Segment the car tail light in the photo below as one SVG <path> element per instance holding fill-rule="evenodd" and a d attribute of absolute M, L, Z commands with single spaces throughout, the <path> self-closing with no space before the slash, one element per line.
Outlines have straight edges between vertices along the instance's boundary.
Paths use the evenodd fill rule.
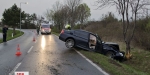
<path fill-rule="evenodd" d="M 62 29 L 61 34 L 64 33 L 64 29 L 63 31 Z"/>

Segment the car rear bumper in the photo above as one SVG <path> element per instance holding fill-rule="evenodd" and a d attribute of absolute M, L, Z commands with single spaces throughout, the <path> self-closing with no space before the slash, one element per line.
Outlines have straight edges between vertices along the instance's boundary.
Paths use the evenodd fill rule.
<path fill-rule="evenodd" d="M 59 37 L 59 39 L 65 42 L 66 38 L 67 37 L 63 34 L 60 34 Z"/>
<path fill-rule="evenodd" d="M 40 32 L 43 33 L 52 33 L 50 32 Z"/>
<path fill-rule="evenodd" d="M 51 33 L 51 31 L 41 31 L 41 33 Z"/>
<path fill-rule="evenodd" d="M 51 33 L 51 31 L 41 31 L 41 33 Z"/>

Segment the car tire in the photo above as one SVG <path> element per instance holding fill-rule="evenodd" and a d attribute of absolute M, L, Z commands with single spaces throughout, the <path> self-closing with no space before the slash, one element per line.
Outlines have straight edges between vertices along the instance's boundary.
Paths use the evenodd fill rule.
<path fill-rule="evenodd" d="M 72 39 L 67 39 L 65 43 L 66 47 L 69 48 L 73 48 L 75 44 L 75 41 Z"/>
<path fill-rule="evenodd" d="M 116 54 L 114 52 L 110 51 L 109 50 L 106 54 L 107 57 L 111 58 Z"/>

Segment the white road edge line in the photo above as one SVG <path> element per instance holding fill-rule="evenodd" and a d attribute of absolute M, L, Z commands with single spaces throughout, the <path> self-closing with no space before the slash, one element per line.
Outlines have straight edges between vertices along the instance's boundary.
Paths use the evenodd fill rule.
<path fill-rule="evenodd" d="M 32 45 L 31 47 L 28 51 L 27 53 L 30 53 L 33 47 Z"/>
<path fill-rule="evenodd" d="M 13 74 L 17 69 L 17 67 L 18 69 L 21 64 L 21 63 L 22 62 L 18 63 L 15 67 L 9 74 L 9 75 L 13 75 Z"/>
<path fill-rule="evenodd" d="M 105 75 L 110 75 L 104 71 L 98 66 L 90 60 L 87 58 L 81 53 L 75 49 L 74 50 L 85 59 L 96 68 Z M 58 36 L 54 34 L 57 38 Z"/>
<path fill-rule="evenodd" d="M 58 39 L 59 37 L 58 36 L 54 34 Z"/>
<path fill-rule="evenodd" d="M 78 51 L 74 49 L 75 51 L 85 59 L 91 64 L 95 67 L 101 72 L 105 75 L 110 75 L 104 71 L 98 66 L 90 60 L 87 58 L 82 54 Z"/>

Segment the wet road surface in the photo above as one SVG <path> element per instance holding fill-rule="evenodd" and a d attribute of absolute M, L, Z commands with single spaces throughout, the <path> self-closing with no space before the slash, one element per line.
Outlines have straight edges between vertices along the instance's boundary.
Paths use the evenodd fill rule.
<path fill-rule="evenodd" d="M 23 59 L 27 54 L 28 49 L 35 43 L 33 42 L 32 41 L 34 33 L 30 30 L 22 30 L 26 33 L 24 35 L 20 37 L 7 42 L 8 43 L 1 43 L 0 46 L 0 75 L 8 75 L 9 73 L 10 72 L 11 72 L 18 62 L 22 61 Z M 17 50 L 17 45 L 19 44 L 20 46 L 20 50 L 22 53 L 22 55 L 18 57 L 18 56 L 15 55 Z"/>
<path fill-rule="evenodd" d="M 6 45 L 1 44 L 0 55 L 0 60 L 1 58 L 0 65 L 0 75 L 4 75 L 4 74 L 8 75 L 14 68 L 17 64 L 18 65 L 17 68 L 14 69 L 17 71 L 28 71 L 29 73 L 29 75 L 105 75 L 88 62 L 74 50 L 73 49 L 69 49 L 65 47 L 64 42 L 58 39 L 58 37 L 52 34 L 53 35 L 41 35 L 37 37 L 35 42 L 32 41 L 34 33 L 30 31 L 25 30 L 25 35 L 17 39 L 11 41 Z M 20 43 L 20 47 L 21 49 L 22 55 L 18 57 L 16 56 L 15 55 L 16 50 L 16 46 L 19 42 Z M 14 42 L 15 41 L 17 42 Z M 5 50 L 2 50 L 3 49 Z"/>

